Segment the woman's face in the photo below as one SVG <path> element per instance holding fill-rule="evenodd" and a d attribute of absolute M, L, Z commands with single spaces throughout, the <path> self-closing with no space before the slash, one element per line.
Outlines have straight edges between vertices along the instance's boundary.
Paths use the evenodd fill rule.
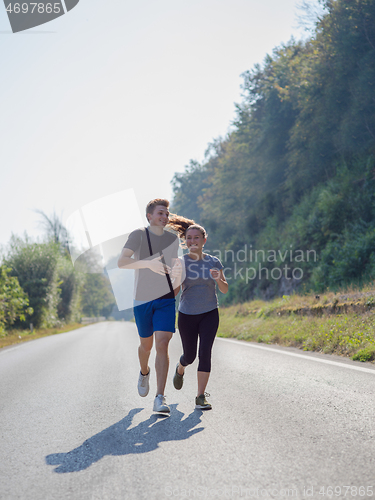
<path fill-rule="evenodd" d="M 186 245 L 188 248 L 190 252 L 201 252 L 205 243 L 206 243 L 206 238 L 203 237 L 203 235 L 199 229 L 191 229 L 187 231 L 186 236 Z"/>

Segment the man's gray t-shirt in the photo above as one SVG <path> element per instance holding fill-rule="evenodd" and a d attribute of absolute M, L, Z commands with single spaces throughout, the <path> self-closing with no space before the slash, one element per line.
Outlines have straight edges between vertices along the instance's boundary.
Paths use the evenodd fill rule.
<path fill-rule="evenodd" d="M 123 248 L 128 248 L 133 251 L 135 260 L 149 260 L 154 259 L 160 256 L 162 251 L 166 264 L 171 268 L 173 264 L 172 260 L 178 257 L 179 240 L 176 235 L 166 230 L 159 236 L 148 230 L 153 254 L 151 257 L 145 228 L 139 228 L 130 234 Z M 148 269 L 135 269 L 135 300 L 145 302 L 161 298 L 174 298 L 174 294 L 170 289 L 166 275 L 160 275 Z"/>
<path fill-rule="evenodd" d="M 193 315 L 200 314 L 214 310 L 218 307 L 218 301 L 216 293 L 216 282 L 211 276 L 210 269 L 222 269 L 223 265 L 217 257 L 207 254 L 203 254 L 203 259 L 199 260 L 194 260 L 186 254 L 183 257 L 185 265 L 186 276 L 182 284 L 182 292 L 179 305 L 179 311 L 185 314 Z"/>

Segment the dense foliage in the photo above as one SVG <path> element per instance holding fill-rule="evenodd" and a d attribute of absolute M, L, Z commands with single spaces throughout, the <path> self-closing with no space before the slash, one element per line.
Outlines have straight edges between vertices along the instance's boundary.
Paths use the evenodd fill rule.
<path fill-rule="evenodd" d="M 304 42 L 292 40 L 287 44 L 277 48 L 259 65 L 243 74 L 243 100 L 238 106 L 231 133 L 210 145 L 206 161 L 202 165 L 192 161 L 183 174 L 176 174 L 173 180 L 174 195 L 173 210 L 205 225 L 209 234 L 207 248 L 225 261 L 232 284 L 227 300 L 245 300 L 258 295 L 269 297 L 303 286 L 319 291 L 327 287 L 334 287 L 375 278 L 375 0 L 324 0 L 325 14 L 317 22 L 313 35 Z M 237 251 L 242 250 L 247 257 L 241 261 L 241 276 Z M 256 260 L 253 254 L 259 249 Z"/>
<path fill-rule="evenodd" d="M 28 307 L 29 303 L 28 297 L 21 287 L 17 278 L 10 275 L 11 269 L 4 266 L 0 266 L 0 335 L 4 332 L 6 327 L 14 324 L 17 319 L 25 320 L 26 314 L 32 314 L 33 312 L 32 308 Z"/>
<path fill-rule="evenodd" d="M 58 274 L 59 256 L 59 249 L 57 245 L 52 242 L 44 244 L 33 243 L 13 236 L 10 245 L 10 252 L 6 261 L 7 266 L 11 267 L 13 275 L 16 276 L 20 284 L 29 297 L 30 305 L 33 309 L 33 313 L 30 317 L 30 322 L 37 326 L 46 327 L 54 326 L 58 320 L 57 308 L 59 302 L 60 294 Z"/>
<path fill-rule="evenodd" d="M 46 239 L 43 243 L 31 241 L 27 236 L 23 238 L 15 236 L 11 237 L 1 270 L 0 281 L 0 330 L 12 325 L 23 328 L 31 323 L 36 327 L 52 327 L 77 321 L 83 316 L 109 316 L 115 302 L 107 277 L 99 271 L 93 274 L 90 260 L 91 256 L 83 255 L 74 268 L 67 247 L 68 235 L 59 218 L 55 216 L 49 218 L 41 212 L 43 216 L 46 232 Z"/>
<path fill-rule="evenodd" d="M 86 274 L 84 286 L 82 292 L 82 311 L 85 316 L 94 317 L 103 316 L 107 317 L 111 315 L 114 303 L 113 296 L 108 279 L 104 274 L 91 273 Z"/>

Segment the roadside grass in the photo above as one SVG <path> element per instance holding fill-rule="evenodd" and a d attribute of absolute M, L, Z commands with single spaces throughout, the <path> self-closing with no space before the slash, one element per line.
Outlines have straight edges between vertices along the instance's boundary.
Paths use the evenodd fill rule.
<path fill-rule="evenodd" d="M 345 356 L 360 361 L 375 361 L 375 290 L 373 285 L 360 290 L 354 287 L 336 293 L 328 292 L 319 296 L 313 295 L 296 295 L 286 296 L 268 302 L 257 300 L 220 309 L 220 324 L 218 336 L 269 344 L 276 344 L 295 347 L 305 350 Z M 67 332 L 87 325 L 75 323 L 58 328 L 26 330 L 10 330 L 0 335 L 0 348 L 47 336 Z M 348 305 L 348 310 L 343 314 L 339 312 Z"/>
<path fill-rule="evenodd" d="M 4 333 L 0 333 L 0 348 L 33 340 L 47 336 L 66 332 L 86 326 L 80 323 L 73 323 L 58 328 L 54 328 L 36 329 L 32 332 L 28 329 L 22 330 L 10 330 Z"/>
<path fill-rule="evenodd" d="M 299 296 L 295 295 L 267 302 L 258 300 L 238 305 L 220 309 L 220 325 L 218 335 L 222 337 L 230 337 L 248 341 L 296 347 L 308 351 L 313 351 L 350 357 L 355 360 L 364 361 L 375 361 L 375 310 L 372 299 L 375 295 L 375 290 L 350 290 L 340 294 L 329 293 L 320 297 L 318 301 L 325 303 L 330 314 L 317 310 L 317 299 L 313 296 Z M 344 299 L 364 312 L 351 312 L 332 314 L 335 309 Z"/>
<path fill-rule="evenodd" d="M 315 315 L 324 314 L 325 311 L 332 312 L 332 308 L 338 310 L 343 309 L 358 309 L 365 310 L 375 307 L 375 283 L 370 286 L 360 289 L 353 287 L 335 293 L 328 290 L 326 293 L 318 295 L 313 294 L 305 295 L 299 295 L 295 294 L 288 296 L 284 296 L 270 301 L 256 300 L 235 306 L 238 310 L 238 314 L 256 314 L 259 316 L 267 316 L 276 313 L 279 315 L 294 313 L 298 313 Z"/>

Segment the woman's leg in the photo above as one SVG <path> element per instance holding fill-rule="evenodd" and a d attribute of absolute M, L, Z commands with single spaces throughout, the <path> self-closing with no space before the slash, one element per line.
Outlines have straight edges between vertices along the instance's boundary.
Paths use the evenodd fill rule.
<path fill-rule="evenodd" d="M 205 390 L 209 379 L 210 373 L 211 372 L 208 372 L 198 371 L 197 374 L 198 385 L 198 389 L 197 396 L 199 396 L 205 393 Z"/>
<path fill-rule="evenodd" d="M 197 377 L 198 379 L 198 392 L 197 396 L 204 394 L 209 379 L 211 368 L 211 357 L 212 349 L 219 324 L 219 318 L 218 309 L 205 313 L 199 324 L 199 361 Z"/>
<path fill-rule="evenodd" d="M 178 374 L 183 375 L 185 367 L 190 364 L 193 363 L 196 357 L 198 338 L 198 316 L 202 315 L 189 315 L 179 312 L 178 321 L 178 327 L 182 343 L 183 349 L 183 353 L 179 361 Z"/>

